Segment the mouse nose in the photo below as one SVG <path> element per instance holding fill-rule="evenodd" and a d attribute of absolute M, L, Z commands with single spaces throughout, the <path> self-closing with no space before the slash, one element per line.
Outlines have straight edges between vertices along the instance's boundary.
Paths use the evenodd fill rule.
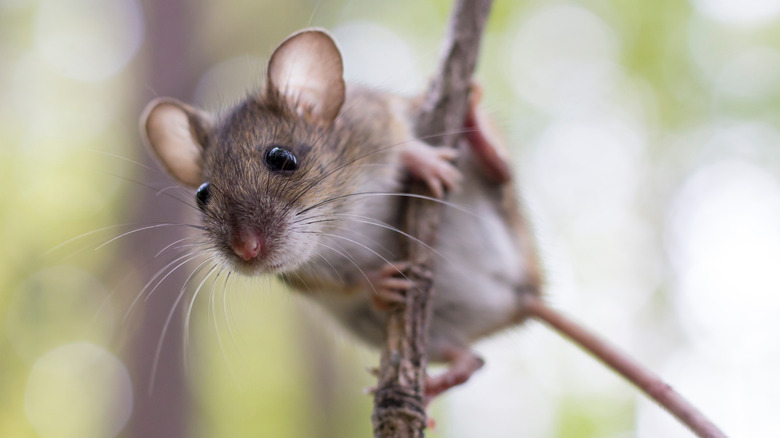
<path fill-rule="evenodd" d="M 234 236 L 231 242 L 231 246 L 233 250 L 239 257 L 245 261 L 248 261 L 257 257 L 262 251 L 262 241 L 259 235 L 255 232 L 243 230 Z"/>

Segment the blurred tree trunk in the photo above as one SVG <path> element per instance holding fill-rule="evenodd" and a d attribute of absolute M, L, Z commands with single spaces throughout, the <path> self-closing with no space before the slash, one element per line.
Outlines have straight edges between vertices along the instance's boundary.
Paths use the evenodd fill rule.
<path fill-rule="evenodd" d="M 162 284 L 148 301 L 140 300 L 133 315 L 141 321 L 127 349 L 128 363 L 131 369 L 135 395 L 135 404 L 132 416 L 126 430 L 126 436 L 142 438 L 176 438 L 188 436 L 187 425 L 190 397 L 184 374 L 183 357 L 182 310 L 178 309 L 168 328 L 158 363 L 154 365 L 156 349 L 167 317 L 190 270 L 181 267 Z M 147 30 L 145 45 L 148 67 L 140 104 L 144 105 L 155 96 L 170 96 L 189 101 L 196 79 L 197 51 L 192 47 L 195 13 L 200 10 L 196 2 L 181 0 L 155 0 L 144 2 Z M 130 241 L 128 265 L 135 269 L 142 280 L 149 280 L 164 264 L 148 262 L 160 248 L 160 241 L 171 242 L 184 236 L 180 227 L 166 227 L 164 233 L 144 235 Z M 140 194 L 132 205 L 137 208 L 131 221 L 143 224 L 158 222 L 182 222 L 184 205 L 164 196 L 156 196 L 154 190 L 140 190 Z M 161 175 L 146 169 L 135 178 L 152 185 L 161 182 Z M 153 169 L 159 169 L 147 154 L 139 154 L 140 160 Z M 154 383 L 150 383 L 156 365 Z"/>

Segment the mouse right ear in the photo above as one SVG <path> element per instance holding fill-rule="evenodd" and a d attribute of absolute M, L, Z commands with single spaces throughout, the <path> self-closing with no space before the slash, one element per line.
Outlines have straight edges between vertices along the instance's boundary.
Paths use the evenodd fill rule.
<path fill-rule="evenodd" d="M 142 137 L 158 159 L 172 176 L 181 183 L 192 188 L 198 187 L 202 182 L 202 153 L 208 139 L 208 133 L 213 123 L 211 116 L 177 100 L 169 98 L 158 98 L 149 103 L 141 116 L 140 123 Z"/>
<path fill-rule="evenodd" d="M 332 36 L 324 29 L 310 28 L 296 32 L 279 45 L 270 57 L 267 69 L 267 87 L 297 103 L 302 103 L 321 119 L 329 123 L 336 118 L 345 99 L 345 85 L 343 77 L 343 61 L 339 50 Z"/>

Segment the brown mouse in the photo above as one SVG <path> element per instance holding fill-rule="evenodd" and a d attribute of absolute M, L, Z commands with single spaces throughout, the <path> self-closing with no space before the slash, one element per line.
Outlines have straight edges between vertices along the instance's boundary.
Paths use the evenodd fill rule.
<path fill-rule="evenodd" d="M 451 191 L 436 250 L 437 257 L 428 350 L 429 360 L 450 363 L 449 370 L 426 383 L 429 398 L 468 379 L 484 362 L 469 349 L 476 340 L 518 324 L 530 316 L 541 318 L 589 348 L 624 375 L 630 375 L 600 350 L 566 330 L 577 331 L 556 320 L 557 315 L 540 302 L 541 284 L 534 245 L 515 195 L 512 178 L 503 152 L 481 120 L 474 98 L 465 125 L 469 147 L 457 154 L 453 149 L 435 148 L 414 137 L 412 130 L 420 100 L 344 83 L 342 56 L 330 35 L 321 29 L 305 29 L 287 38 L 272 54 L 262 88 L 222 114 L 211 115 L 172 99 L 158 99 L 150 103 L 140 121 L 148 145 L 169 173 L 186 187 L 197 188 L 196 197 L 209 246 L 226 269 L 248 275 L 276 274 L 293 288 L 321 304 L 347 328 L 373 346 L 382 343 L 386 310 L 413 284 L 401 275 L 405 263 L 398 258 L 400 242 L 411 237 L 398 230 L 400 202 L 406 177 L 425 181 L 434 200 Z"/>

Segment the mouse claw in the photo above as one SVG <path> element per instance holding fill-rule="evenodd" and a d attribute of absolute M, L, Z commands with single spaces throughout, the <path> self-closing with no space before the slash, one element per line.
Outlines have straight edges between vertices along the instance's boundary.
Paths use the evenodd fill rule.
<path fill-rule="evenodd" d="M 413 282 L 404 276 L 403 272 L 411 265 L 407 262 L 396 262 L 386 264 L 377 270 L 368 274 L 370 288 L 372 292 L 371 301 L 375 308 L 379 310 L 385 311 L 392 307 L 404 304 L 406 300 L 406 291 L 415 286 Z"/>
<path fill-rule="evenodd" d="M 463 178 L 461 172 L 451 163 L 458 156 L 458 152 L 455 148 L 441 147 L 434 147 L 420 141 L 413 141 L 401 153 L 402 165 L 416 178 L 424 182 L 432 193 L 434 197 L 441 198 L 445 191 L 456 191 Z"/>

